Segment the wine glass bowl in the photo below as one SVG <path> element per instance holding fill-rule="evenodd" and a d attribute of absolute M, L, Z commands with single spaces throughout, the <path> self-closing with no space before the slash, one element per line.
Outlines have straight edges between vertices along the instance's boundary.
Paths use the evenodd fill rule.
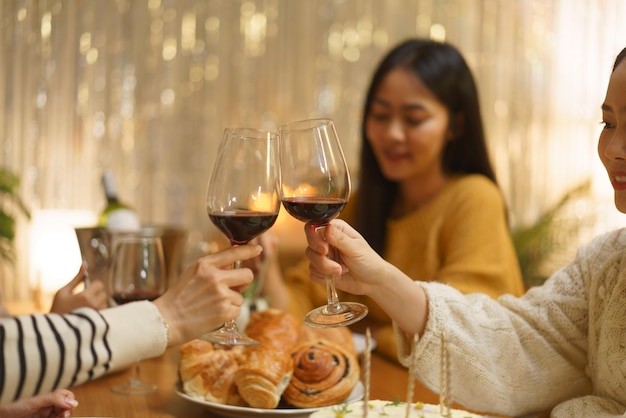
<path fill-rule="evenodd" d="M 166 275 L 165 259 L 160 237 L 134 236 L 122 237 L 116 245 L 111 268 L 110 290 L 113 301 L 118 305 L 136 301 L 146 300 L 151 301 L 159 297 L 165 290 L 167 282 Z"/>
<path fill-rule="evenodd" d="M 207 190 L 207 210 L 210 221 L 229 239 L 231 246 L 244 245 L 270 228 L 277 219 L 280 208 L 278 154 L 277 156 L 278 138 L 276 133 L 249 128 L 229 128 L 224 131 L 210 178 Z M 221 328 L 203 336 L 204 340 L 223 345 L 258 345 L 258 342 L 244 335 L 238 330 L 234 318 Z M 233 267 L 239 268 L 241 262 L 237 261 Z"/>
<path fill-rule="evenodd" d="M 341 211 L 346 204 L 346 200 L 339 198 L 322 198 L 314 196 L 300 196 L 296 197 L 285 197 L 282 202 L 284 207 L 290 215 L 299 220 L 305 222 L 311 222 L 312 225 L 319 227 L 326 225 L 330 220 L 335 218 Z"/>
<path fill-rule="evenodd" d="M 113 301 L 119 305 L 144 300 L 150 301 L 156 299 L 165 291 L 167 284 L 167 278 L 165 260 L 162 244 L 160 237 L 135 235 L 126 235 L 118 240 L 114 245 L 109 274 L 109 291 Z M 144 382 L 139 377 L 139 361 L 136 361 L 133 369 L 133 373 L 129 380 L 112 387 L 113 392 L 129 395 L 140 395 L 152 393 L 157 390 L 156 385 Z"/>
<path fill-rule="evenodd" d="M 209 218 L 217 228 L 225 234 L 232 245 L 240 245 L 245 244 L 271 227 L 274 223 L 277 217 L 278 213 L 245 210 L 228 210 L 209 213 Z"/>
<path fill-rule="evenodd" d="M 300 221 L 307 222 L 319 233 L 323 234 L 326 225 L 342 211 L 350 196 L 351 184 L 348 168 L 334 124 L 331 119 L 309 119 L 288 123 L 279 127 L 281 178 L 280 196 L 283 206 L 289 214 Z M 326 277 L 327 293 L 327 305 L 316 308 L 305 316 L 305 321 L 308 325 L 321 328 L 347 326 L 360 320 L 367 315 L 368 310 L 365 305 L 353 302 L 339 302 L 334 283 L 334 277 Z"/>

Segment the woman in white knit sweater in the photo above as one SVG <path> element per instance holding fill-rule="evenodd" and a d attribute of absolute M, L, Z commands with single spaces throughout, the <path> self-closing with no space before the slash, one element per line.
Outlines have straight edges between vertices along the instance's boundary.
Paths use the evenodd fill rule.
<path fill-rule="evenodd" d="M 416 361 L 415 376 L 434 391 L 440 388 L 441 343 L 444 339 L 451 370 L 447 384 L 452 399 L 472 410 L 515 416 L 550 411 L 552 417 L 622 417 L 626 412 L 626 228 L 596 238 L 587 246 L 580 249 L 572 262 L 554 274 L 543 286 L 533 288 L 520 298 L 506 295 L 494 300 L 479 294 L 463 295 L 451 287 L 438 283 L 415 282 L 379 257 L 356 231 L 343 221 L 335 220 L 326 230 L 326 242 L 305 227 L 309 244 L 307 250 L 313 280 L 323 282 L 325 275 L 344 272 L 343 277 L 336 281 L 336 287 L 348 292 L 371 296 L 393 319 L 399 342 L 399 357 L 403 364 L 409 364 L 414 334 L 419 338 L 414 350 Z M 626 48 L 617 56 L 602 109 L 604 127 L 598 141 L 598 151 L 614 189 L 616 208 L 626 214 Z M 329 244 L 340 251 L 343 266 L 327 258 Z"/>

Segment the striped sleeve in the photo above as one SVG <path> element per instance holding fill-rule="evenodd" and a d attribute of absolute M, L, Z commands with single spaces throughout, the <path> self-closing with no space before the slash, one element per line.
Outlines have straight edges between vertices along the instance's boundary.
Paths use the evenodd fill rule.
<path fill-rule="evenodd" d="M 84 308 L 65 315 L 49 314 L 38 314 L 0 319 L 0 405 L 59 388 L 67 388 L 98 377 L 110 370 L 128 365 L 137 359 L 151 357 L 161 354 L 167 346 L 167 331 L 159 312 L 153 304 L 148 302 L 139 302 L 100 311 Z"/>

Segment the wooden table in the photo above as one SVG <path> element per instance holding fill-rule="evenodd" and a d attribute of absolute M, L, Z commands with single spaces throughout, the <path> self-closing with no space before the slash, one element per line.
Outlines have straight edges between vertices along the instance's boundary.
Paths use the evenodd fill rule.
<path fill-rule="evenodd" d="M 207 418 L 217 416 L 204 406 L 193 403 L 178 396 L 174 387 L 177 380 L 178 348 L 172 348 L 160 357 L 142 361 L 141 366 L 142 379 L 159 385 L 159 392 L 149 395 L 133 396 L 119 395 L 111 392 L 110 387 L 114 384 L 128 379 L 130 370 L 116 373 L 72 388 L 79 403 L 73 416 L 78 417 L 168 418 L 193 418 L 200 417 Z M 408 373 L 404 367 L 373 354 L 371 361 L 371 380 L 370 399 L 406 400 L 408 384 Z M 438 404 L 438 396 L 421 389 L 412 399 Z"/>

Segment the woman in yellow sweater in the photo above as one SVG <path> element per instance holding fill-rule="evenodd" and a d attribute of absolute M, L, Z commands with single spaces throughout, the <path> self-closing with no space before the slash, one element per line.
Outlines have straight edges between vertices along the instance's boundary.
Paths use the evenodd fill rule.
<path fill-rule="evenodd" d="M 366 98 L 362 128 L 363 140 L 357 191 L 342 214 L 367 240 L 370 245 L 389 262 L 414 280 L 445 282 L 465 293 L 482 292 L 494 297 L 506 293 L 521 295 L 524 289 L 518 262 L 508 228 L 506 207 L 488 156 L 476 87 L 470 70 L 460 53 L 451 45 L 428 40 L 416 39 L 403 42 L 390 51 L 375 70 Z M 326 303 L 326 288 L 310 281 L 306 259 L 286 273 L 283 282 L 277 262 L 271 264 L 264 291 L 270 305 L 287 310 L 302 318 L 310 309 Z M 367 321 L 374 324 L 378 352 L 397 362 L 395 341 L 389 317 L 371 300 L 348 294 L 340 294 L 340 300 L 357 300 L 368 305 L 369 311 Z M 276 259 L 271 250 L 266 250 L 266 256 Z"/>

